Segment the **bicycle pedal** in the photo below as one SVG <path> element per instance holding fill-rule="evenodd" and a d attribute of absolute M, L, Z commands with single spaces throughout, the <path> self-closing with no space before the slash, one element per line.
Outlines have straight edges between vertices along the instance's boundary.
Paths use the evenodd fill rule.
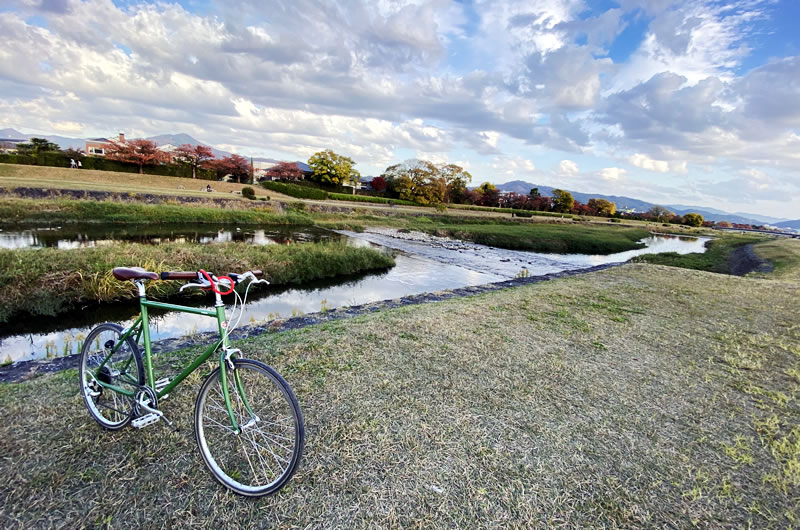
<path fill-rule="evenodd" d="M 165 388 L 171 381 L 168 377 L 164 377 L 164 378 L 157 380 L 154 384 L 154 388 L 155 392 L 159 392 Z"/>
<path fill-rule="evenodd" d="M 134 419 L 131 423 L 134 428 L 140 429 L 144 427 L 157 422 L 161 419 L 160 415 L 154 413 L 150 413 L 139 417 Z"/>

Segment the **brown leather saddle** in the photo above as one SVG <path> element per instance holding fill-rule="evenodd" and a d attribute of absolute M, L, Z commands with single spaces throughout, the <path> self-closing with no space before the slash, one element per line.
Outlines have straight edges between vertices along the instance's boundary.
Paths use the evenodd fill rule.
<path fill-rule="evenodd" d="M 157 273 L 147 271 L 140 267 L 116 267 L 111 271 L 116 279 L 124 281 L 128 280 L 147 279 L 155 280 L 159 278 Z"/>

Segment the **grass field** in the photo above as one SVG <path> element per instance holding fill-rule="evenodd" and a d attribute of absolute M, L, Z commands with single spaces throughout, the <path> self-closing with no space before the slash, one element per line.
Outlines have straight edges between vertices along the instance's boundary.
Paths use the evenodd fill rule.
<path fill-rule="evenodd" d="M 214 198 L 238 198 L 244 200 L 237 192 L 248 185 L 187 178 L 106 171 L 62 168 L 45 166 L 37 166 L 10 164 L 0 164 L 0 187 L 28 187 L 119 192 L 147 193 Z M 293 200 L 289 197 L 275 192 L 268 191 L 259 186 L 251 185 L 258 197 L 270 197 L 281 200 Z M 216 191 L 210 193 L 205 191 L 208 184 Z"/>
<path fill-rule="evenodd" d="M 84 409 L 73 370 L 23 383 L 0 385 L 4 421 L 0 425 L 0 521 L 5 528 L 55 527 L 280 527 L 291 528 L 666 527 L 787 528 L 797 525 L 800 488 L 800 326 L 800 289 L 797 283 L 734 277 L 637 263 L 593 274 L 445 302 L 401 308 L 290 332 L 265 335 L 241 345 L 245 353 L 275 366 L 296 389 L 306 419 L 307 443 L 304 461 L 288 487 L 273 497 L 250 501 L 224 491 L 206 472 L 193 441 L 190 415 L 201 378 L 195 375 L 163 404 L 166 415 L 182 429 L 177 434 L 158 424 L 140 431 L 101 432 Z M 185 353 L 156 358 L 165 373 L 176 372 Z"/>
<path fill-rule="evenodd" d="M 204 269 L 219 274 L 261 269 L 268 280 L 275 285 L 300 284 L 323 278 L 354 274 L 368 270 L 384 269 L 395 265 L 392 257 L 372 248 L 358 248 L 337 242 L 263 246 L 232 243 L 210 245 L 187 243 L 173 243 L 158 245 L 126 243 L 77 250 L 56 248 L 0 250 L 0 323 L 6 323 L 12 315 L 22 312 L 32 315 L 55 315 L 82 303 L 96 303 L 135 298 L 136 291 L 132 283 L 115 280 L 111 270 L 118 266 L 139 266 L 154 272 Z M 169 281 L 147 282 L 148 297 L 156 299 L 163 299 L 176 294 L 183 282 Z"/>

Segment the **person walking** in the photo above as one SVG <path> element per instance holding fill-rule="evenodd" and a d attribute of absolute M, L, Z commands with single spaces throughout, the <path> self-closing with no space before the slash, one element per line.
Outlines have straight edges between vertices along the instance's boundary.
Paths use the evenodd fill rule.
<path fill-rule="evenodd" d="M 70 159 L 70 168 L 72 168 L 72 169 L 76 168 L 76 163 L 74 159 Z"/>
<path fill-rule="evenodd" d="M 80 160 L 78 160 L 77 163 L 77 168 L 80 169 L 82 168 L 82 164 Z"/>

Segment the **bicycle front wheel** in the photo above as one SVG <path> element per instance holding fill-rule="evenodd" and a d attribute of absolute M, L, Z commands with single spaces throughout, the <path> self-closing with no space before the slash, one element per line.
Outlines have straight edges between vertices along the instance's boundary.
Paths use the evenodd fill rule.
<path fill-rule="evenodd" d="M 232 411 L 241 432 L 234 432 L 224 400 L 219 368 L 215 369 L 206 379 L 198 395 L 195 408 L 195 435 L 201 455 L 212 474 L 218 481 L 236 493 L 247 496 L 262 496 L 276 492 L 288 482 L 299 464 L 304 444 L 304 427 L 301 409 L 294 394 L 286 381 L 272 368 L 258 361 L 237 358 L 234 366 L 242 384 L 244 399 L 235 381 L 234 371 L 227 370 L 227 381 Z"/>

